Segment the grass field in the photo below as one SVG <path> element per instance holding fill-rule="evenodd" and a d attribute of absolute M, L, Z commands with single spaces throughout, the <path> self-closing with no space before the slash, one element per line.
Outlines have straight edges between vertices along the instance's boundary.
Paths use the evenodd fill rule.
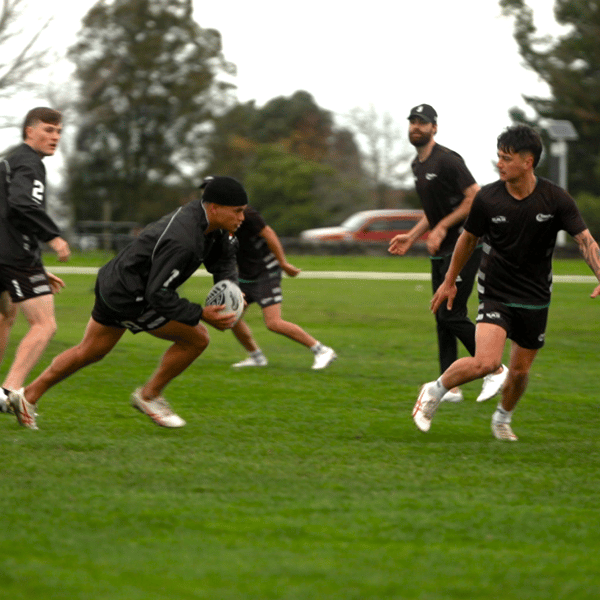
<path fill-rule="evenodd" d="M 13 600 L 270 599 L 300 600 L 597 599 L 600 595 L 599 495 L 598 302 L 589 299 L 593 284 L 556 284 L 546 344 L 534 367 L 529 389 L 512 421 L 519 443 L 494 441 L 488 424 L 496 402 L 474 403 L 480 383 L 464 386 L 466 401 L 458 405 L 442 405 L 428 434 L 418 432 L 410 415 L 420 384 L 437 376 L 433 317 L 428 313 L 429 283 L 409 281 L 314 280 L 301 278 L 284 281 L 284 315 L 338 351 L 339 358 L 327 371 L 311 371 L 312 356 L 303 347 L 266 331 L 254 306 L 247 317 L 270 361 L 268 368 L 235 372 L 229 365 L 245 356 L 229 332 L 210 331 L 212 342 L 206 353 L 167 389 L 167 398 L 189 425 L 180 430 L 163 430 L 129 407 L 129 393 L 149 375 L 167 345 L 149 336 L 126 334 L 111 355 L 50 390 L 39 405 L 39 432 L 20 429 L 12 416 L 0 415 L 0 494 L 4 527 L 0 540 L 0 597 Z M 64 275 L 68 287 L 57 299 L 58 331 L 36 372 L 60 351 L 80 341 L 93 302 L 93 276 Z M 428 271 L 426 259 L 292 257 L 296 265 L 308 269 Z M 212 282 L 194 277 L 181 290 L 187 298 L 203 300 Z M 582 262 L 559 261 L 555 272 L 590 274 Z M 13 335 L 17 340 L 26 328 L 21 318 Z"/>

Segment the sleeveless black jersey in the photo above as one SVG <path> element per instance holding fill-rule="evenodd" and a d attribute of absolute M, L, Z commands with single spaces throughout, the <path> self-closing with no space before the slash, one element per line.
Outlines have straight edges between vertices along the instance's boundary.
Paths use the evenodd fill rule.
<path fill-rule="evenodd" d="M 0 264 L 29 267 L 41 263 L 41 253 L 39 242 L 46 242 L 61 235 L 59 229 L 46 212 L 46 172 L 41 157 L 27 144 L 23 143 L 0 163 Z"/>
<path fill-rule="evenodd" d="M 411 164 L 417 191 L 430 226 L 432 230 L 442 219 L 455 210 L 464 198 L 464 190 L 474 184 L 475 180 L 459 154 L 439 144 L 435 144 L 429 157 L 421 163 L 417 156 Z M 436 255 L 441 256 L 452 253 L 462 227 L 462 222 L 449 229 Z"/>
<path fill-rule="evenodd" d="M 533 308 L 547 306 L 550 302 L 552 282 L 552 256 L 558 232 L 563 229 L 573 237 L 587 228 L 572 197 L 560 187 L 544 178 L 539 178 L 532 194 L 521 200 L 516 199 L 508 193 L 504 182 L 498 181 L 483 187 L 476 196 L 464 227 L 467 232 L 479 237 L 487 235 L 478 277 L 478 291 L 481 297 L 497 300 L 510 305 Z"/>
<path fill-rule="evenodd" d="M 244 220 L 236 232 L 236 236 L 239 241 L 239 247 L 237 253 L 237 257 L 240 281 L 251 282 L 264 278 L 280 276 L 281 272 L 279 263 L 269 248 L 264 238 L 259 234 L 267 225 L 263 218 L 258 211 L 249 205 L 244 212 Z"/>
<path fill-rule="evenodd" d="M 226 231 L 219 229 L 207 234 L 208 221 L 201 200 L 196 199 L 145 228 L 135 240 L 98 271 L 98 290 L 103 301 L 108 307 L 125 318 L 137 317 L 151 307 L 167 319 L 193 326 L 199 322 L 202 312 L 201 305 L 180 297 L 176 290 L 203 264 L 212 275 L 215 283 L 223 279 L 238 281 L 235 254 L 238 241 Z"/>

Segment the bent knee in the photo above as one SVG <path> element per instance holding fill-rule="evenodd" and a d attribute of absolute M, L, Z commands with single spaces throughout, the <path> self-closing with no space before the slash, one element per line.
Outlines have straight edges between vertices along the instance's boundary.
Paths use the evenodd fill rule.
<path fill-rule="evenodd" d="M 78 355 L 79 361 L 83 366 L 91 364 L 96 363 L 102 360 L 110 352 L 99 349 L 84 350 L 83 348 L 79 348 Z"/>
<path fill-rule="evenodd" d="M 198 354 L 201 354 L 208 346 L 210 342 L 210 336 L 206 328 L 197 328 L 196 335 L 191 339 L 187 342 L 194 347 Z"/>
<path fill-rule="evenodd" d="M 268 330 L 275 333 L 280 333 L 284 328 L 286 322 L 281 319 L 273 319 L 265 321 L 265 325 Z"/>
<path fill-rule="evenodd" d="M 40 336 L 47 340 L 49 340 L 56 334 L 58 327 L 55 319 L 51 319 L 42 323 L 35 324 L 31 327 L 38 332 Z"/>
<path fill-rule="evenodd" d="M 477 364 L 477 367 L 480 378 L 481 377 L 488 375 L 495 372 L 499 369 L 502 364 L 501 361 L 480 359 Z"/>

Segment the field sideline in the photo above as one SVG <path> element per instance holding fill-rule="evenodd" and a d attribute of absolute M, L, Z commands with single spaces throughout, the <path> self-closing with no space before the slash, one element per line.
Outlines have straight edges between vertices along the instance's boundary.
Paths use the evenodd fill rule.
<path fill-rule="evenodd" d="M 159 428 L 129 406 L 129 393 L 150 374 L 167 344 L 150 336 L 127 334 L 109 356 L 51 389 L 39 405 L 39 431 L 23 430 L 11 416 L 0 415 L 0 492 L 4 525 L 0 541 L 0 596 L 16 600 L 216 600 L 498 600 L 591 600 L 600 597 L 599 480 L 600 461 L 598 379 L 598 301 L 589 298 L 594 282 L 556 281 L 546 344 L 533 368 L 531 382 L 512 423 L 520 441 L 512 444 L 494 441 L 488 424 L 496 402 L 476 403 L 480 382 L 464 385 L 465 402 L 441 407 L 428 434 L 417 431 L 410 414 L 420 384 L 437 376 L 434 323 L 428 307 L 431 294 L 425 259 L 291 257 L 291 261 L 306 270 L 296 279 L 285 278 L 283 314 L 338 351 L 339 359 L 324 371 L 311 371 L 312 357 L 306 349 L 266 330 L 256 307 L 249 308 L 248 321 L 270 361 L 266 368 L 237 371 L 230 366 L 245 355 L 231 334 L 210 329 L 211 343 L 205 354 L 167 388 L 166 396 L 188 425 L 179 431 Z M 80 340 L 93 303 L 93 274 L 61 273 L 68 287 L 56 297 L 58 331 L 35 372 L 42 370 L 56 354 Z M 182 286 L 181 295 L 202 301 L 213 282 L 197 276 Z M 588 277 L 587 265 L 580 261 L 555 261 L 559 276 Z M 310 273 L 359 271 L 369 279 L 311 278 Z M 0 376 L 4 374 L 26 324 L 19 318 Z M 105 259 L 85 257 L 72 265 L 96 269 Z M 371 278 L 371 273 L 408 273 L 405 279 Z"/>
<path fill-rule="evenodd" d="M 307 279 L 356 279 L 361 280 L 418 281 L 430 281 L 431 277 L 429 273 L 402 272 L 352 271 L 334 271 L 303 271 L 298 278 Z M 97 273 L 99 267 L 86 267 L 52 266 L 52 272 L 59 275 L 72 273 L 73 274 L 93 275 Z M 597 281 L 595 277 L 591 275 L 554 275 L 554 281 L 561 283 L 588 283 L 592 284 Z M 211 277 L 210 273 L 203 269 L 199 269 L 191 277 Z"/>

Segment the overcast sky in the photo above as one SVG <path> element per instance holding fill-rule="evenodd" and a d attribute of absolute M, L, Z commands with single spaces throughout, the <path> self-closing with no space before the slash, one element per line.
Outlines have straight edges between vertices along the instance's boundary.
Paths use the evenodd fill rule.
<path fill-rule="evenodd" d="M 438 142 L 461 153 L 477 180 L 484 184 L 496 178 L 494 164 L 496 136 L 509 124 L 508 111 L 513 106 L 526 107 L 522 94 L 547 96 L 547 88 L 534 73 L 524 68 L 514 40 L 512 20 L 502 17 L 497 0 L 419 0 L 415 2 L 391 2 L 387 0 L 347 3 L 330 0 L 304 0 L 292 3 L 270 0 L 239 0 L 217 1 L 195 0 L 195 19 L 202 27 L 217 29 L 222 35 L 224 57 L 238 67 L 234 80 L 239 101 L 255 100 L 260 105 L 277 96 L 289 96 L 299 89 L 308 91 L 322 108 L 332 111 L 339 121 L 354 107 L 373 107 L 380 112 L 388 111 L 404 129 L 409 108 L 424 102 L 434 105 L 439 115 Z M 56 15 L 48 34 L 57 50 L 73 42 L 82 18 L 93 4 L 93 0 L 31 0 L 30 4 L 41 18 L 55 11 Z M 553 18 L 552 0 L 529 0 L 540 32 L 556 34 L 560 31 Z"/>

